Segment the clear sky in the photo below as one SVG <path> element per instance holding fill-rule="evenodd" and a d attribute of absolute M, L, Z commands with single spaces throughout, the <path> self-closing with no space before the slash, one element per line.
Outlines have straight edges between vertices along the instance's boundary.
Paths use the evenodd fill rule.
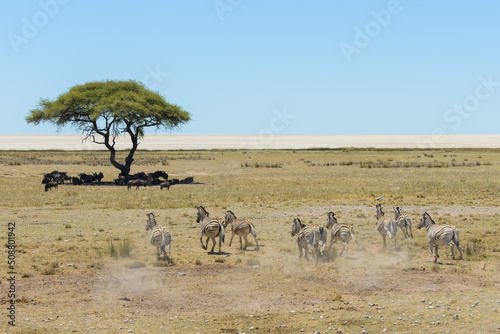
<path fill-rule="evenodd" d="M 196 0 L 132 1 L 21 0 L 0 3 L 0 134 L 55 133 L 57 129 L 51 125 L 36 126 L 26 124 L 24 118 L 42 97 L 54 99 L 74 85 L 101 80 L 138 80 L 192 114 L 192 120 L 174 133 L 185 134 L 255 134 L 259 133 L 308 134 L 436 134 L 497 133 L 500 128 L 500 1 L 404 0 L 396 1 L 308 0 Z M 71 127 L 62 132 L 72 133 Z"/>

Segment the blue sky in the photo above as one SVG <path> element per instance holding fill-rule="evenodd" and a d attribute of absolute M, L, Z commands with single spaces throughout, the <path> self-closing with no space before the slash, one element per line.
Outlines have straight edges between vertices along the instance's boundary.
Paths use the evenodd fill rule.
<path fill-rule="evenodd" d="M 498 133 L 500 121 L 500 19 L 500 1 L 433 1 L 427 0 L 373 1 L 287 1 L 241 0 L 127 1 L 25 0 L 21 1 L 3 1 L 0 7 L 0 91 L 0 134 L 55 133 L 57 129 L 52 125 L 29 126 L 23 119 L 42 97 L 54 99 L 74 85 L 97 80 L 138 80 L 191 113 L 193 120 L 174 133 L 185 134 L 255 134 L 259 133 L 310 134 L 433 134 Z M 72 133 L 69 127 L 62 132 Z"/>

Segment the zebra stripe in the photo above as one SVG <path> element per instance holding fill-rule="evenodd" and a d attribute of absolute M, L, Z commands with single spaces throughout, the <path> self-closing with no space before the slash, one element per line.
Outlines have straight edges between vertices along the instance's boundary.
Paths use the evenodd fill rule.
<path fill-rule="evenodd" d="M 213 253 L 216 243 L 215 237 L 219 237 L 219 254 L 221 254 L 221 244 L 224 243 L 225 235 L 225 223 L 223 219 L 217 218 L 209 218 L 209 213 L 201 206 L 197 206 L 197 211 L 198 209 L 196 222 L 201 224 L 201 232 L 200 241 L 203 249 L 207 251 L 209 239 L 211 239 L 213 243 L 210 253 Z M 203 236 L 207 237 L 206 244 L 203 243 Z"/>
<path fill-rule="evenodd" d="M 396 245 L 397 223 L 395 218 L 388 217 L 384 217 L 384 212 L 382 211 L 383 207 L 379 204 L 376 205 L 378 223 L 377 228 L 383 239 L 383 243 L 384 243 L 383 247 L 385 248 L 387 247 L 386 240 L 386 236 L 393 240 L 394 245 L 394 249 L 396 249 Z"/>
<path fill-rule="evenodd" d="M 459 240 L 459 232 L 457 228 L 453 226 L 447 225 L 435 225 L 435 223 L 426 211 L 422 216 L 422 217 L 417 228 L 420 229 L 425 226 L 427 231 L 427 237 L 429 244 L 430 252 L 434 257 L 434 263 L 436 263 L 439 257 L 438 252 L 438 245 L 449 245 L 451 252 L 451 258 L 455 261 L 454 250 L 455 245 L 460 253 L 461 259 L 465 260 L 462 253 Z"/>
<path fill-rule="evenodd" d="M 343 241 L 343 247 L 341 252 L 339 255 L 341 257 L 345 250 L 347 257 L 348 244 L 351 238 L 355 241 L 358 246 L 358 242 L 354 236 L 354 231 L 352 225 L 344 224 L 339 224 L 333 212 L 329 212 L 328 215 L 326 228 L 331 230 L 331 241 L 329 247 L 330 250 L 335 241 Z"/>
<path fill-rule="evenodd" d="M 291 236 L 297 235 L 297 243 L 299 251 L 299 259 L 303 258 L 302 257 L 302 252 L 304 251 L 306 260 L 309 261 L 308 256 L 308 252 L 314 254 L 311 247 L 314 247 L 317 251 L 318 247 L 318 241 L 321 236 L 319 233 L 323 233 L 323 228 L 321 227 L 316 231 L 313 227 L 304 225 L 299 218 L 295 218 L 293 221 Z"/>
<path fill-rule="evenodd" d="M 394 207 L 395 213 L 395 218 L 397 222 L 397 226 L 401 229 L 405 237 L 406 238 L 410 237 L 413 239 L 411 218 L 410 220 L 409 216 L 405 213 L 401 213 L 402 208 L 400 207 L 396 207 L 395 209 Z"/>
<path fill-rule="evenodd" d="M 168 262 L 172 262 L 171 251 L 171 235 L 167 228 L 160 226 L 158 226 L 155 217 L 155 213 L 148 213 L 147 216 L 148 217 L 147 224 L 145 229 L 152 231 L 150 242 L 152 245 L 157 247 L 157 258 L 160 259 L 160 252 L 163 253 L 163 259 L 168 258 Z"/>
<path fill-rule="evenodd" d="M 248 241 L 247 237 L 250 232 L 253 236 L 256 243 L 256 247 L 255 250 L 259 250 L 259 246 L 257 238 L 257 232 L 253 223 L 253 222 L 248 219 L 237 219 L 235 215 L 232 211 L 227 211 L 225 218 L 225 225 L 227 226 L 231 223 L 231 229 L 232 235 L 229 243 L 229 247 L 231 246 L 234 235 L 239 236 L 240 244 L 240 249 L 247 250 Z M 245 246 L 242 248 L 242 236 L 245 241 Z"/>

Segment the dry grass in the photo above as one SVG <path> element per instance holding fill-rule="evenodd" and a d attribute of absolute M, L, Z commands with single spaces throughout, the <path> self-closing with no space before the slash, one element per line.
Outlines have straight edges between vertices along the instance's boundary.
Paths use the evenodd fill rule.
<path fill-rule="evenodd" d="M 7 222 L 16 222 L 18 286 L 18 332 L 64 332 L 88 330 L 98 332 L 156 332 L 161 328 L 167 332 L 289 332 L 336 331 L 401 332 L 463 331 L 492 332 L 498 327 L 500 242 L 499 233 L 500 151 L 496 150 L 401 150 L 215 151 L 138 152 L 134 172 L 166 170 L 172 179 L 193 176 L 198 184 L 174 186 L 168 191 L 153 187 L 127 191 L 126 187 L 61 185 L 56 191 L 43 192 L 42 174 L 55 170 L 66 171 L 70 175 L 102 171 L 107 182 L 116 177 L 116 170 L 108 166 L 106 152 L 0 152 L 0 217 L 5 234 Z M 360 246 L 351 244 L 348 258 L 335 256 L 341 246 L 337 244 L 325 261 L 299 261 L 295 239 L 290 237 L 291 220 L 296 216 L 308 223 L 323 224 L 328 211 L 334 211 L 340 222 L 353 223 Z M 200 248 L 199 225 L 195 223 L 197 205 L 204 205 L 213 217 L 222 216 L 228 208 L 239 217 L 250 217 L 256 224 L 261 251 L 255 252 L 251 237 L 248 251 L 241 251 L 236 237 L 228 248 L 229 230 L 221 254 L 209 254 Z M 440 249 L 441 264 L 433 265 L 424 231 L 415 228 L 423 211 L 429 212 L 437 223 L 457 225 L 466 261 L 452 261 L 446 249 Z M 383 195 L 387 213 L 397 204 L 412 218 L 415 240 L 398 240 L 399 250 L 383 250 L 381 238 L 375 227 L 375 200 Z M 172 247 L 173 265 L 156 259 L 156 249 L 149 244 L 150 233 L 145 231 L 146 213 L 155 211 L 159 223 L 168 227 L 173 236 Z M 1 288 L 6 292 L 7 267 L 1 266 Z M 0 257 L 6 260 L 6 248 L 1 248 Z M 7 328 L 2 320 L 0 330 Z"/>

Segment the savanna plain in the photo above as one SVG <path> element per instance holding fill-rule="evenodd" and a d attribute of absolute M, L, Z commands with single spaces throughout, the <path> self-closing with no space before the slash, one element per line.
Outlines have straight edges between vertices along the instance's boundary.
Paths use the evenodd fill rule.
<path fill-rule="evenodd" d="M 154 186 L 128 190 L 126 186 L 104 185 L 62 185 L 46 193 L 41 182 L 43 174 L 58 170 L 73 176 L 83 173 L 103 172 L 106 184 L 117 177 L 118 171 L 110 166 L 107 151 L 0 151 L 0 219 L 3 244 L 0 250 L 1 332 L 26 333 L 84 332 L 93 333 L 301 333 L 498 333 L 500 329 L 500 202 L 500 149 L 463 149 L 433 150 L 318 149 L 314 150 L 215 150 L 193 151 L 137 151 L 131 173 L 164 170 L 173 178 L 194 177 L 194 184 L 175 184 L 169 190 Z M 296 238 L 290 235 L 293 218 L 299 218 L 307 225 L 324 225 L 329 211 L 335 212 L 339 223 L 352 224 L 358 245 L 351 241 L 347 256 L 338 256 L 341 246 L 337 242 L 323 258 L 299 261 Z M 214 217 L 223 217 L 229 209 L 239 218 L 251 218 L 257 230 L 260 249 L 256 252 L 254 240 L 250 236 L 248 250 L 240 250 L 237 237 L 229 248 L 231 233 L 228 227 L 221 254 L 206 252 L 200 245 L 200 225 L 196 223 L 196 207 L 201 205 Z M 441 247 L 439 261 L 435 264 L 429 250 L 425 228 L 416 229 L 423 212 L 428 212 L 437 223 L 457 226 L 460 232 L 460 241 L 465 260 L 452 260 L 448 249 Z M 393 207 L 400 206 L 412 221 L 414 238 L 405 238 L 400 230 L 397 235 L 397 247 L 384 248 L 377 226 L 375 206 L 382 203 L 386 215 L 393 215 Z M 16 327 L 8 326 L 8 297 L 7 236 L 9 223 L 15 223 L 16 261 Z M 156 249 L 149 243 L 150 233 L 145 229 L 148 212 L 154 212 L 159 225 L 165 226 L 171 231 L 173 263 L 156 258 Z"/>

